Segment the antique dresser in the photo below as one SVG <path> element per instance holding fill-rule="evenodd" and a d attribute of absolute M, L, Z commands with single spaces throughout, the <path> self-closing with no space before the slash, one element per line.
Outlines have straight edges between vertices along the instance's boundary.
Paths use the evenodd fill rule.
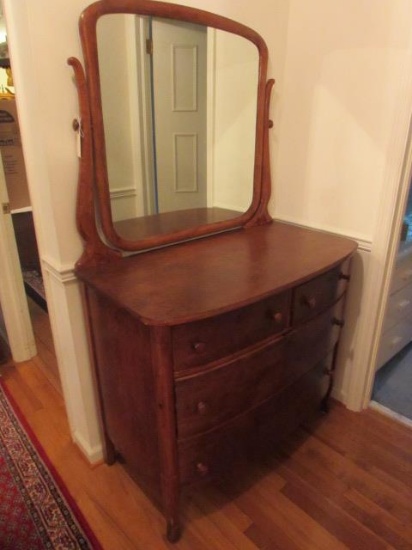
<path fill-rule="evenodd" d="M 144 0 L 103 0 L 87 7 L 79 22 L 86 71 L 75 57 L 69 61 L 75 70 L 82 118 L 73 126 L 82 136 L 77 220 L 86 248 L 75 270 L 83 286 L 108 463 L 119 460 L 151 499 L 159 505 L 167 519 L 167 538 L 174 542 L 180 537 L 179 498 L 182 486 L 215 478 L 232 467 L 233 462 L 259 450 L 268 450 L 309 415 L 326 409 L 331 391 L 340 335 L 344 322 L 344 303 L 350 277 L 350 262 L 357 245 L 348 239 L 271 220 L 267 210 L 270 188 L 268 141 L 270 81 L 266 82 L 267 51 L 263 40 L 253 30 L 208 12 Z M 256 91 L 251 200 L 245 210 L 235 211 L 217 204 L 114 220 L 108 181 L 110 147 L 104 143 L 108 133 L 101 96 L 96 28 L 99 18 L 116 14 L 161 18 L 199 24 L 234 35 L 252 43 L 257 52 Z"/>

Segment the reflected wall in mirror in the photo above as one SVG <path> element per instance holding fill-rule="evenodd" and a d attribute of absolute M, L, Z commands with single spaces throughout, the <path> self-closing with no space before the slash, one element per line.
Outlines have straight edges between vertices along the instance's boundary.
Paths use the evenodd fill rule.
<path fill-rule="evenodd" d="M 153 17 L 142 17 L 129 14 L 110 14 L 100 18 L 97 24 L 98 52 L 109 188 L 113 222 L 137 217 L 180 210 L 214 207 L 232 211 L 234 216 L 246 211 L 252 201 L 255 152 L 255 133 L 259 62 L 258 51 L 254 44 L 242 37 L 201 25 Z M 122 224 L 117 224 L 121 232 Z"/>
<path fill-rule="evenodd" d="M 267 48 L 263 40 L 255 31 L 233 21 L 202 10 L 147 0 L 99 0 L 84 10 L 79 25 L 85 64 L 84 76 L 80 63 L 72 57 L 84 112 L 89 115 L 91 141 L 90 162 L 83 162 L 80 188 L 90 199 L 91 193 L 97 200 L 97 217 L 89 211 L 89 222 L 79 222 L 84 227 L 94 224 L 107 243 L 120 250 L 135 251 L 177 242 L 222 231 L 270 221 L 266 206 L 270 195 L 270 173 L 267 154 L 268 108 L 272 81 L 266 82 Z"/>

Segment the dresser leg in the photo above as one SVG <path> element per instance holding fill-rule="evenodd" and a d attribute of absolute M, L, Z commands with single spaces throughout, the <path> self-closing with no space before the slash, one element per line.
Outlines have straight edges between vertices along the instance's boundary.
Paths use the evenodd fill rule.
<path fill-rule="evenodd" d="M 326 370 L 326 373 L 329 377 L 328 387 L 325 395 L 321 403 L 321 412 L 326 415 L 329 411 L 329 402 L 332 392 L 334 384 L 334 376 L 337 358 L 338 350 L 338 343 L 336 343 L 334 347 L 331 365 L 329 369 Z"/>
<path fill-rule="evenodd" d="M 114 446 L 110 439 L 106 436 L 105 437 L 105 462 L 109 465 L 113 465 L 116 461 L 116 451 Z"/>
<path fill-rule="evenodd" d="M 176 520 L 170 519 L 167 522 L 167 531 L 166 535 L 169 542 L 174 543 L 178 541 L 180 539 L 181 535 L 181 526 Z"/>

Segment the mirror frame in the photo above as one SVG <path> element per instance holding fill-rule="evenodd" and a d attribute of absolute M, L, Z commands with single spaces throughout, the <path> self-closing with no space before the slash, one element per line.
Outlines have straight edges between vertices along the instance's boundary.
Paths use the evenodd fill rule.
<path fill-rule="evenodd" d="M 268 50 L 265 42 L 259 34 L 248 27 L 227 18 L 205 11 L 175 4 L 150 0 L 100 0 L 86 7 L 79 18 L 79 29 L 84 59 L 84 71 L 79 59 L 71 58 L 67 61 L 74 68 L 79 97 L 82 127 L 77 129 L 82 136 L 82 153 L 79 180 L 77 215 L 78 228 L 85 242 L 85 247 L 90 249 L 86 256 L 90 259 L 82 262 L 90 263 L 94 248 L 102 253 L 105 246 L 127 252 L 136 252 L 175 243 L 232 229 L 264 224 L 271 221 L 267 208 L 271 188 L 268 143 L 268 129 L 273 125 L 268 117 L 271 91 L 274 81 L 267 81 Z M 97 41 L 97 22 L 100 17 L 108 14 L 127 14 L 159 17 L 205 25 L 243 37 L 251 42 L 257 47 L 259 58 L 255 139 L 255 154 L 252 201 L 247 211 L 232 219 L 219 221 L 159 235 L 146 236 L 135 240 L 127 240 L 116 233 L 111 212 L 99 71 Z M 102 248 L 102 240 L 106 242 Z"/>

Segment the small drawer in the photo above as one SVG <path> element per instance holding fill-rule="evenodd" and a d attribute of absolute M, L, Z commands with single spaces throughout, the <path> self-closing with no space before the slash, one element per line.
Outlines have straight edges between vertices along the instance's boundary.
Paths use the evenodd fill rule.
<path fill-rule="evenodd" d="M 193 323 L 179 325 L 172 328 L 172 338 L 174 369 L 180 371 L 208 363 L 224 357 L 231 353 L 237 352 L 262 340 L 280 333 L 289 327 L 290 292 L 285 292 L 231 312 Z"/>
<path fill-rule="evenodd" d="M 213 428 L 250 409 L 274 395 L 312 368 L 332 350 L 339 337 L 340 327 L 338 305 L 320 315 L 310 323 L 305 324 L 276 341 L 266 345 L 256 346 L 247 353 L 233 355 L 231 360 L 207 372 L 178 379 L 176 383 L 176 401 L 178 438 L 183 439 Z"/>
<path fill-rule="evenodd" d="M 293 297 L 292 324 L 294 325 L 307 320 L 328 308 L 345 292 L 349 276 L 346 267 L 342 265 L 327 272 L 297 287 L 294 291 Z"/>

